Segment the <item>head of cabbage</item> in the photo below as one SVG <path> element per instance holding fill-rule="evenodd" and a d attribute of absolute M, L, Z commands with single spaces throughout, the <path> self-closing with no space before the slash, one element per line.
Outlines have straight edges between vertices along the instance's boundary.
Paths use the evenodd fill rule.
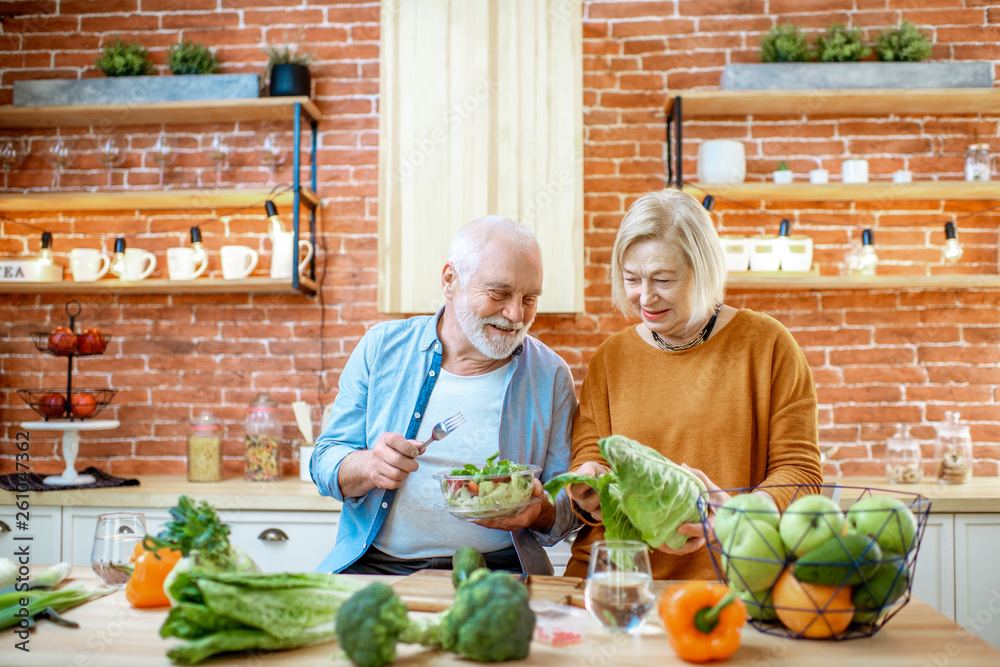
<path fill-rule="evenodd" d="M 568 484 L 585 483 L 595 489 L 599 496 L 606 539 L 640 540 L 655 549 L 665 544 L 674 549 L 681 549 L 689 537 L 676 532 L 680 524 L 701 521 L 697 505 L 699 495 L 707 489 L 697 476 L 666 458 L 654 450 L 624 436 L 613 435 L 598 441 L 598 448 L 612 470 L 598 477 L 567 473 L 552 478 L 543 486 L 552 500 Z"/>

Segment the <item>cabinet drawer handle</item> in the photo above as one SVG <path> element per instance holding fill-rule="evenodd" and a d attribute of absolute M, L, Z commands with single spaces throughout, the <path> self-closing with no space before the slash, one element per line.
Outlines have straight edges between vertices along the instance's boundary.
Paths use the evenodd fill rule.
<path fill-rule="evenodd" d="M 278 528 L 268 528 L 261 532 L 261 533 L 258 537 L 259 540 L 270 542 L 279 542 L 288 541 L 289 537 L 285 532 Z"/>
<path fill-rule="evenodd" d="M 11 529 L 8 524 L 7 524 L 1 520 L 0 521 L 0 534 L 4 533 L 11 532 Z"/>
<path fill-rule="evenodd" d="M 120 534 L 133 534 L 134 532 L 129 526 L 123 525 L 121 526 L 120 526 L 117 532 Z"/>

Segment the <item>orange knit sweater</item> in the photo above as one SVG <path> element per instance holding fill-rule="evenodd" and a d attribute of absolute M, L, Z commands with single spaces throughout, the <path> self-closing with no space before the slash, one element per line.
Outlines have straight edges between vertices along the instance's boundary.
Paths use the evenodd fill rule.
<path fill-rule="evenodd" d="M 651 347 L 631 326 L 605 340 L 590 361 L 574 423 L 572 471 L 588 460 L 602 462 L 596 441 L 613 434 L 625 435 L 658 451 L 673 461 L 700 469 L 723 489 L 789 484 L 819 484 L 823 481 L 818 449 L 817 402 L 811 370 L 801 349 L 782 324 L 766 314 L 740 309 L 730 322 L 704 343 L 684 351 L 670 352 Z M 716 578 L 707 548 L 686 556 L 673 556 L 655 551 L 650 554 L 654 578 L 679 580 Z M 603 538 L 603 527 L 584 527 L 578 534 L 566 575 L 586 577 L 591 543 Z M 793 488 L 770 489 L 781 509 L 789 504 Z"/>

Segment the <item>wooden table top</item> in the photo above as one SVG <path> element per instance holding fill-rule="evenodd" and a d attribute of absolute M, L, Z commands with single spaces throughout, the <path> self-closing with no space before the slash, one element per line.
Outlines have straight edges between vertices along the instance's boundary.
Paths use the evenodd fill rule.
<path fill-rule="evenodd" d="M 840 642 L 795 640 L 764 634 L 748 625 L 744 628 L 741 647 L 727 664 L 809 667 L 842 667 L 862 664 L 883 667 L 918 667 L 947 664 L 968 667 L 995 667 L 1000 664 L 1000 652 L 960 627 L 924 603 L 913 599 L 874 637 Z M 63 616 L 81 623 L 78 629 L 67 628 L 42 620 L 31 633 L 28 654 L 14 648 L 19 640 L 11 629 L 0 632 L 0 666 L 20 667 L 72 665 L 102 667 L 149 667 L 170 665 L 165 652 L 178 641 L 160 639 L 158 631 L 167 611 L 133 609 L 121 591 L 66 611 Z M 638 635 L 617 635 L 604 632 L 592 621 L 584 642 L 558 649 L 535 641 L 526 660 L 507 664 L 544 666 L 685 665 L 674 654 L 654 613 Z M 335 642 L 265 655 L 236 654 L 204 663 L 213 666 L 281 665 L 339 667 L 351 665 L 341 655 Z M 415 646 L 399 645 L 396 665 L 429 667 L 444 666 L 469 667 L 470 663 L 442 651 L 428 651 Z M 75 568 L 72 577 L 96 581 L 95 575 L 86 568 Z M 390 583 L 400 578 L 382 577 Z"/>

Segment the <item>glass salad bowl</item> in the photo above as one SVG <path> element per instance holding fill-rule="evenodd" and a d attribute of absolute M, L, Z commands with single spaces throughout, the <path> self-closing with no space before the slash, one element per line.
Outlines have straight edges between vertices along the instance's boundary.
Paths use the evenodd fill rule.
<path fill-rule="evenodd" d="M 539 466 L 512 464 L 497 472 L 492 472 L 489 463 L 484 469 L 473 472 L 475 466 L 434 474 L 440 483 L 441 492 L 445 502 L 437 507 L 459 518 L 474 520 L 501 518 L 514 515 L 530 505 L 541 501 L 542 497 L 531 497 L 534 479 L 541 470 Z"/>

